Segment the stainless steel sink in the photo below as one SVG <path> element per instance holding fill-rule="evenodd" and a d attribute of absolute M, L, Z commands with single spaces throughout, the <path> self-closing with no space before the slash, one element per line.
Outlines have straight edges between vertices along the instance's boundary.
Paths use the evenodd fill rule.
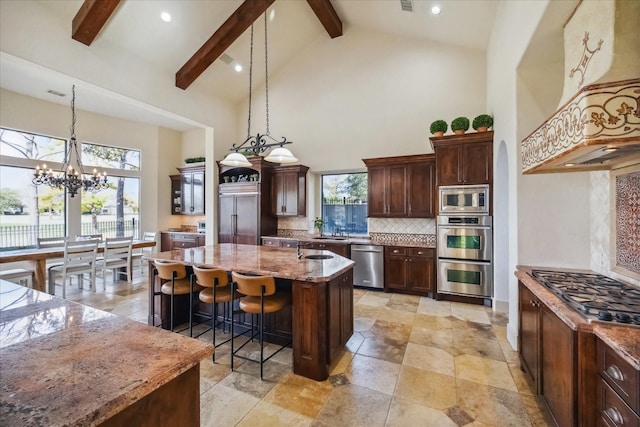
<path fill-rule="evenodd" d="M 324 236 L 320 237 L 313 237 L 313 239 L 320 240 L 347 240 L 347 237 L 335 237 L 327 236 Z"/>
<path fill-rule="evenodd" d="M 330 259 L 334 257 L 333 255 L 317 254 L 314 254 L 310 255 L 306 255 L 303 257 L 307 259 L 318 260 L 323 260 Z"/>

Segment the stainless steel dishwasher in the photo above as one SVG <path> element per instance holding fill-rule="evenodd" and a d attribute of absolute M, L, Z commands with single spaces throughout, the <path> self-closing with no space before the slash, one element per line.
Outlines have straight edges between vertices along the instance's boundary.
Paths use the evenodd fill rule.
<path fill-rule="evenodd" d="M 384 289 L 384 257 L 382 245 L 371 245 L 351 244 L 351 259 L 355 261 L 354 274 L 354 286 L 380 289 Z"/>

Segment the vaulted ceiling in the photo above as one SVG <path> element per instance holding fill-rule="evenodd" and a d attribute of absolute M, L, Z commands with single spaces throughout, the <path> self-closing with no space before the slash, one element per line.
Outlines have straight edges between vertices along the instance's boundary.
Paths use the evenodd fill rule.
<path fill-rule="evenodd" d="M 323 39 L 331 43 L 339 43 L 341 38 L 349 37 L 349 28 L 355 26 L 430 43 L 441 43 L 483 50 L 487 48 L 499 0 L 412 0 L 413 12 L 402 11 L 400 0 L 247 0 L 184 0 L 180 1 L 132 0 L 22 0 L 46 11 L 49 19 L 68 29 L 70 36 L 88 46 L 88 59 L 101 49 L 117 49 L 141 60 L 148 66 L 175 75 L 175 84 L 186 91 L 200 91 L 236 103 L 247 97 L 250 22 L 257 17 L 254 47 L 254 86 L 260 85 L 264 79 L 264 32 L 262 11 L 268 8 L 269 39 L 269 74 L 275 73 L 308 45 Z M 46 99 L 43 88 L 35 82 L 24 82 L 24 70 L 15 70 L 3 64 L 0 85 L 7 89 Z M 172 22 L 166 23 L 159 18 L 162 11 L 172 14 Z M 11 13 L 11 2 L 2 0 L 3 13 Z M 437 4 L 443 9 L 441 15 L 430 14 L 431 7 Z M 235 72 L 234 65 L 243 65 L 243 72 Z M 38 73 L 32 70 L 34 80 Z"/>

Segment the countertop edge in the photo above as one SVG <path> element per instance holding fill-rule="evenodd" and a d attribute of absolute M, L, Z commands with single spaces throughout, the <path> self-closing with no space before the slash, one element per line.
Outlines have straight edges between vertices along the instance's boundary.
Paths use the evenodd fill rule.
<path fill-rule="evenodd" d="M 335 244 L 353 245 L 357 244 L 364 245 L 376 245 L 400 247 L 410 247 L 436 249 L 436 246 L 427 242 L 423 242 L 392 240 L 384 240 L 372 239 L 363 237 L 359 238 L 356 237 L 343 239 L 336 239 L 329 237 L 321 239 L 315 238 L 311 236 L 305 237 L 300 237 L 290 236 L 292 237 L 282 236 L 265 235 L 260 237 L 261 239 L 268 238 L 266 239 L 284 240 L 294 240 L 308 242 L 321 242 Z"/>

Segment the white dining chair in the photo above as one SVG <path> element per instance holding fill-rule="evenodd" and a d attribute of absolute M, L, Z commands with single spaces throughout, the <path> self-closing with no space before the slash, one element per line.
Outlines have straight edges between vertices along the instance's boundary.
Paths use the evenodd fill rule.
<path fill-rule="evenodd" d="M 104 243 L 104 252 L 102 257 L 97 260 L 96 268 L 101 271 L 103 283 L 103 289 L 106 290 L 106 270 L 112 270 L 113 279 L 114 283 L 118 274 L 126 274 L 128 283 L 132 281 L 132 269 L 131 265 L 133 237 L 125 237 L 107 238 Z M 125 269 L 124 271 L 119 269 Z"/>
<path fill-rule="evenodd" d="M 62 275 L 62 282 L 63 298 L 66 298 L 66 286 L 67 278 L 73 276 L 77 276 L 79 280 L 78 287 L 82 288 L 85 273 L 90 275 L 90 286 L 95 293 L 96 271 L 96 259 L 99 240 L 94 239 L 92 240 L 70 241 L 65 241 L 64 250 L 63 263 L 60 265 L 56 265 L 49 268 L 48 278 L 49 282 L 49 294 L 55 294 L 55 280 L 57 276 Z"/>
<path fill-rule="evenodd" d="M 135 260 L 139 260 L 140 272 L 143 273 L 144 260 L 146 260 L 146 256 L 154 251 L 154 247 L 139 248 L 141 249 L 134 251 L 131 257 Z M 144 241 L 151 241 L 155 242 L 157 234 L 156 232 L 144 232 L 142 239 Z"/>

